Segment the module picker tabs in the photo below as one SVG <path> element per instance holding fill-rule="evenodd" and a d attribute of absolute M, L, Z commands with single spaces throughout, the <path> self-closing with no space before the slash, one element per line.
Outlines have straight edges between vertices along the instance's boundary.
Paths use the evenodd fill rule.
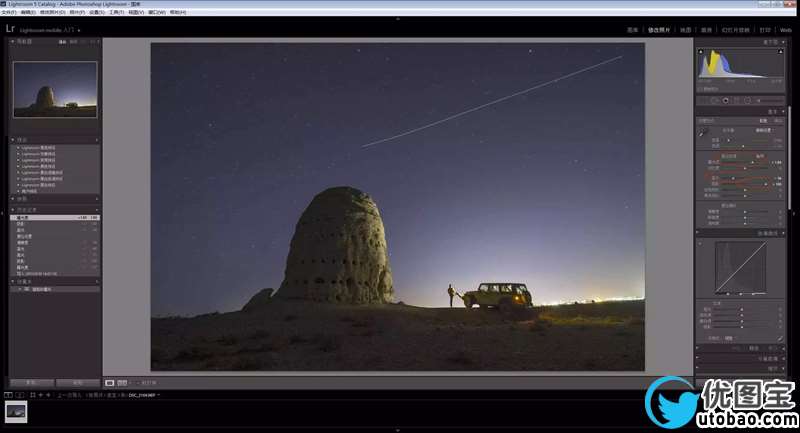
<path fill-rule="evenodd" d="M 9 305 L 9 350 L 16 353 L 8 370 L 11 382 L 79 385 L 99 380 L 101 373 L 101 222 L 102 206 L 101 165 L 102 156 L 101 42 L 99 38 L 17 38 L 5 39 L 8 56 L 5 61 L 7 73 L 4 117 L 7 145 L 8 186 L 7 197 L 9 213 L 8 235 Z M 42 317 L 52 318 L 59 327 L 41 327 L 37 321 Z M 58 364 L 48 361 L 57 358 Z"/>
<path fill-rule="evenodd" d="M 746 38 L 742 39 L 695 39 L 695 316 L 695 373 L 698 378 L 720 375 L 763 377 L 786 376 L 786 337 L 787 285 L 786 277 L 788 193 L 787 188 L 787 120 L 790 116 L 786 86 L 788 51 L 787 40 L 782 38 Z"/>

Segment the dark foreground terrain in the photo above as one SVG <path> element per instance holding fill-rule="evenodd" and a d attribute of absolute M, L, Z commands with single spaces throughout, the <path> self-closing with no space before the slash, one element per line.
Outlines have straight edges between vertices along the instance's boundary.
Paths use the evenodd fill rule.
<path fill-rule="evenodd" d="M 91 118 L 96 117 L 96 106 L 84 106 L 80 107 L 60 107 L 38 108 L 30 107 L 14 109 L 14 117 L 89 117 Z"/>
<path fill-rule="evenodd" d="M 402 305 L 359 306 L 337 305 L 274 299 L 256 311 L 207 314 L 190 318 L 152 318 L 152 369 L 158 371 L 224 371 L 229 370 L 306 371 L 523 371 L 562 370 L 569 371 L 644 370 L 644 301 L 627 301 L 542 307 L 529 311 L 507 314 L 491 309 L 425 308 Z"/>

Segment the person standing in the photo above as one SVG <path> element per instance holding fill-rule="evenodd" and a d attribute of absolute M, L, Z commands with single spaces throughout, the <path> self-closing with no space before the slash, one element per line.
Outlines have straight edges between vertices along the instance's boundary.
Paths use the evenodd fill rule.
<path fill-rule="evenodd" d="M 451 284 L 449 284 L 447 291 L 447 292 L 449 296 L 449 302 L 451 309 L 453 306 L 453 300 L 455 293 L 455 291 Z"/>

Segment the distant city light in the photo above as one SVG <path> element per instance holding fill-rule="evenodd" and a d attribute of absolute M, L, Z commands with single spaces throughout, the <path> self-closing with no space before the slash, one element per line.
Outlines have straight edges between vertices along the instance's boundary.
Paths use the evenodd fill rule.
<path fill-rule="evenodd" d="M 629 296 L 625 297 L 618 297 L 600 298 L 577 300 L 560 300 L 540 303 L 535 305 L 542 306 L 555 306 L 557 305 L 582 304 L 599 303 L 604 302 L 623 301 L 627 301 L 644 300 L 644 297 L 634 296 Z"/>

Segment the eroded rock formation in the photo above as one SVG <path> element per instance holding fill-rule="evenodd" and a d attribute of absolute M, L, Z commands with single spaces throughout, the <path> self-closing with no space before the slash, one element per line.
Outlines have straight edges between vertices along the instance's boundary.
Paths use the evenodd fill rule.
<path fill-rule="evenodd" d="M 242 310 L 246 312 L 258 310 L 260 308 L 269 304 L 271 300 L 274 293 L 274 288 L 265 288 L 256 293 L 243 307 Z"/>
<path fill-rule="evenodd" d="M 326 190 L 314 197 L 299 219 L 290 246 L 284 279 L 276 296 L 284 298 L 295 298 L 318 301 L 359 304 L 386 303 L 392 302 L 394 294 L 383 223 L 377 205 L 366 193 L 352 187 L 334 187 Z"/>
<path fill-rule="evenodd" d="M 32 107 L 39 109 L 55 107 L 55 99 L 54 92 L 52 88 L 48 86 L 43 86 L 45 87 L 40 88 L 37 94 L 36 100 Z"/>

